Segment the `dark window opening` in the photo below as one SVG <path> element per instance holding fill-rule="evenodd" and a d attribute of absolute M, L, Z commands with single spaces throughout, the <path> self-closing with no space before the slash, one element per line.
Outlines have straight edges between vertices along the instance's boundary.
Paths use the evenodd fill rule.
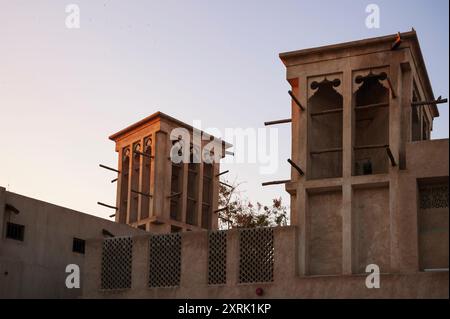
<path fill-rule="evenodd" d="M 309 115 L 308 120 L 309 124 L 308 135 L 309 154 L 308 175 L 308 179 L 317 179 L 338 177 L 342 177 L 342 147 L 343 125 L 343 96 L 335 89 L 340 86 L 341 82 L 338 78 L 331 81 L 326 79 L 319 83 L 315 81 L 311 83 L 310 88 L 316 92 L 308 99 L 308 111 Z"/>
<path fill-rule="evenodd" d="M 212 202 L 212 198 L 213 176 L 213 165 L 205 163 L 203 170 L 203 181 L 202 204 L 202 223 L 201 221 L 202 228 L 209 229 L 211 228 Z"/>
<path fill-rule="evenodd" d="M 84 254 L 85 252 L 85 240 L 77 238 L 73 238 L 73 246 L 72 251 L 77 253 Z"/>
<path fill-rule="evenodd" d="M 366 175 L 387 173 L 388 169 L 388 157 L 386 154 L 386 147 L 389 146 L 389 90 L 381 83 L 387 79 L 387 74 L 383 72 L 375 74 L 371 72 L 366 76 L 356 76 L 355 83 L 360 86 L 354 95 L 354 109 L 355 113 L 354 122 L 354 160 L 353 175 Z"/>
<path fill-rule="evenodd" d="M 7 222 L 7 228 L 6 237 L 12 239 L 22 241 L 24 241 L 24 236 L 25 226 L 23 225 Z"/>

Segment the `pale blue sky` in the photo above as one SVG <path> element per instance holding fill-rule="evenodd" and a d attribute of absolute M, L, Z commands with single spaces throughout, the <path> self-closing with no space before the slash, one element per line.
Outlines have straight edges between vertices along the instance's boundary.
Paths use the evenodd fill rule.
<path fill-rule="evenodd" d="M 158 110 L 190 123 L 201 118 L 204 127 L 262 127 L 264 121 L 290 117 L 289 85 L 285 80 L 285 69 L 277 56 L 281 52 L 407 31 L 413 27 L 417 30 L 435 94 L 448 97 L 449 24 L 447 0 L 419 1 L 358 1 L 354 0 L 330 1 L 100 1 L 93 0 L 48 1 L 0 0 L 0 179 L 0 185 L 8 187 L 12 191 L 107 218 L 111 211 L 96 205 L 97 200 L 114 204 L 115 186 L 109 182 L 114 175 L 97 167 L 101 163 L 115 167 L 117 159 L 113 143 L 106 138 L 112 133 Z M 285 160 L 290 156 L 290 125 L 280 126 L 279 170 L 273 176 L 259 176 L 257 164 L 227 165 L 224 169 L 231 169 L 230 178 L 248 182 L 241 187 L 250 199 L 269 203 L 271 198 L 282 194 L 287 203 L 288 196 L 282 186 L 262 189 L 261 181 L 289 178 L 289 167 Z M 81 10 L 81 28 L 73 31 L 65 27 L 65 6 L 70 3 L 78 4 Z M 381 29 L 365 28 L 366 6 L 371 3 L 379 4 L 381 11 Z M 440 107 L 441 117 L 435 121 L 434 138 L 448 137 L 448 104 Z"/>

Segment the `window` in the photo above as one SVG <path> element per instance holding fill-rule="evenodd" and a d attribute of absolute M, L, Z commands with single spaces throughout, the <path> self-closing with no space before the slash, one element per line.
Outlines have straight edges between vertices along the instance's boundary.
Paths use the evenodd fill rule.
<path fill-rule="evenodd" d="M 200 159 L 199 156 L 200 152 L 199 152 L 198 148 L 191 146 L 190 161 L 188 165 L 188 174 L 187 203 L 186 222 L 191 225 L 197 225 L 197 210 L 198 188 L 198 177 L 200 165 L 199 163 Z"/>
<path fill-rule="evenodd" d="M 316 78 L 311 83 L 308 88 L 310 96 L 308 100 L 308 147 L 309 151 L 308 178 L 313 179 L 333 178 L 342 176 L 342 148 L 343 126 L 343 97 L 339 92 L 342 88 L 339 74 L 329 78 Z"/>
<path fill-rule="evenodd" d="M 354 137 L 353 154 L 354 160 L 353 175 L 359 175 L 382 174 L 388 172 L 389 165 L 386 149 L 389 145 L 389 106 L 390 101 L 389 90 L 386 81 L 388 81 L 388 74 L 382 70 L 371 70 L 367 73 L 361 72 L 353 78 L 356 91 L 353 96 L 354 101 Z"/>
<path fill-rule="evenodd" d="M 24 241 L 24 235 L 25 227 L 24 225 L 16 224 L 8 222 L 7 224 L 7 228 L 6 237 L 12 239 L 22 241 Z"/>
<path fill-rule="evenodd" d="M 85 240 L 77 238 L 73 238 L 73 246 L 72 251 L 77 253 L 84 254 L 85 252 Z"/>

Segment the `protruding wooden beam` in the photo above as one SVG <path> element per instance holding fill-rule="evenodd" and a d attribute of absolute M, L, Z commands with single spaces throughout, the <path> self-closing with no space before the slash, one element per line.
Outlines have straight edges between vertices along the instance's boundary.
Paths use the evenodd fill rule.
<path fill-rule="evenodd" d="M 112 218 L 116 216 L 116 214 L 113 214 L 108 216 L 111 218 Z"/>
<path fill-rule="evenodd" d="M 291 180 L 281 180 L 279 181 L 273 181 L 262 183 L 262 186 L 267 186 L 274 185 L 285 184 L 291 182 Z"/>
<path fill-rule="evenodd" d="M 118 181 L 118 178 L 114 178 L 116 179 L 111 180 L 111 183 L 114 183 Z"/>
<path fill-rule="evenodd" d="M 228 173 L 229 171 L 230 170 L 225 170 L 227 171 L 224 171 L 216 175 L 216 177 L 218 177 Z"/>
<path fill-rule="evenodd" d="M 166 197 L 168 198 L 173 198 L 181 195 L 182 193 L 183 192 L 179 192 L 177 193 L 172 194 L 168 196 Z"/>
<path fill-rule="evenodd" d="M 289 90 L 288 93 L 291 97 L 293 100 L 302 111 L 304 111 L 305 110 L 303 106 L 302 106 L 300 102 L 291 90 Z"/>
<path fill-rule="evenodd" d="M 228 209 L 228 207 L 223 207 L 225 208 L 218 209 L 213 212 L 214 213 L 218 213 L 224 211 Z"/>
<path fill-rule="evenodd" d="M 233 152 L 229 151 L 225 151 L 226 156 L 227 155 L 231 155 L 233 156 L 236 154 Z"/>
<path fill-rule="evenodd" d="M 113 209 L 118 210 L 118 209 L 117 207 L 102 203 L 103 202 L 97 202 L 98 205 Z"/>
<path fill-rule="evenodd" d="M 230 188 L 234 188 L 234 187 L 228 184 L 221 181 L 219 183 L 225 186 Z"/>
<path fill-rule="evenodd" d="M 154 197 L 150 194 L 147 194 L 142 192 L 131 189 L 130 191 L 137 194 L 151 198 L 152 197 Z"/>
<path fill-rule="evenodd" d="M 393 167 L 397 166 L 397 164 L 393 155 L 389 147 L 387 147 L 386 150 L 388 156 L 391 162 L 391 164 Z"/>
<path fill-rule="evenodd" d="M 120 173 L 120 171 L 116 169 L 100 164 L 99 163 L 99 167 L 109 170 L 119 173 Z"/>
<path fill-rule="evenodd" d="M 423 101 L 415 102 L 411 103 L 411 106 L 418 106 L 429 105 L 433 105 L 447 103 L 448 101 L 448 99 L 447 98 L 443 99 L 442 96 L 439 96 L 437 100 L 429 101 Z"/>
<path fill-rule="evenodd" d="M 264 125 L 267 126 L 279 124 L 290 123 L 292 122 L 292 119 L 283 119 L 281 120 L 280 120 L 265 122 Z"/>
<path fill-rule="evenodd" d="M 149 158 L 153 159 L 155 157 L 150 155 L 150 154 L 145 153 L 135 150 L 133 152 L 138 155 Z"/>
<path fill-rule="evenodd" d="M 287 159 L 288 163 L 297 170 L 300 175 L 303 176 L 304 176 L 304 173 L 302 169 L 295 163 L 290 159 Z"/>

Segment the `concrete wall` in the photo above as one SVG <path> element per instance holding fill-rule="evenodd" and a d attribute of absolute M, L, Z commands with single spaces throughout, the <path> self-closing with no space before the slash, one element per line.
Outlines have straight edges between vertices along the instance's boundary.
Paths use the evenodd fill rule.
<path fill-rule="evenodd" d="M 1 233 L 0 244 L 0 298 L 73 298 L 80 297 L 81 289 L 67 289 L 65 285 L 66 274 L 65 269 L 68 264 L 79 264 L 82 275 L 85 255 L 72 252 L 73 238 L 85 239 L 103 237 L 101 229 L 105 229 L 117 236 L 143 233 L 145 232 L 127 226 L 44 202 L 9 192 L 0 187 L 0 229 Z M 24 225 L 25 229 L 24 242 L 6 238 L 6 222 Z M 6 203 L 12 205 L 20 211 L 18 215 L 4 209 Z"/>

